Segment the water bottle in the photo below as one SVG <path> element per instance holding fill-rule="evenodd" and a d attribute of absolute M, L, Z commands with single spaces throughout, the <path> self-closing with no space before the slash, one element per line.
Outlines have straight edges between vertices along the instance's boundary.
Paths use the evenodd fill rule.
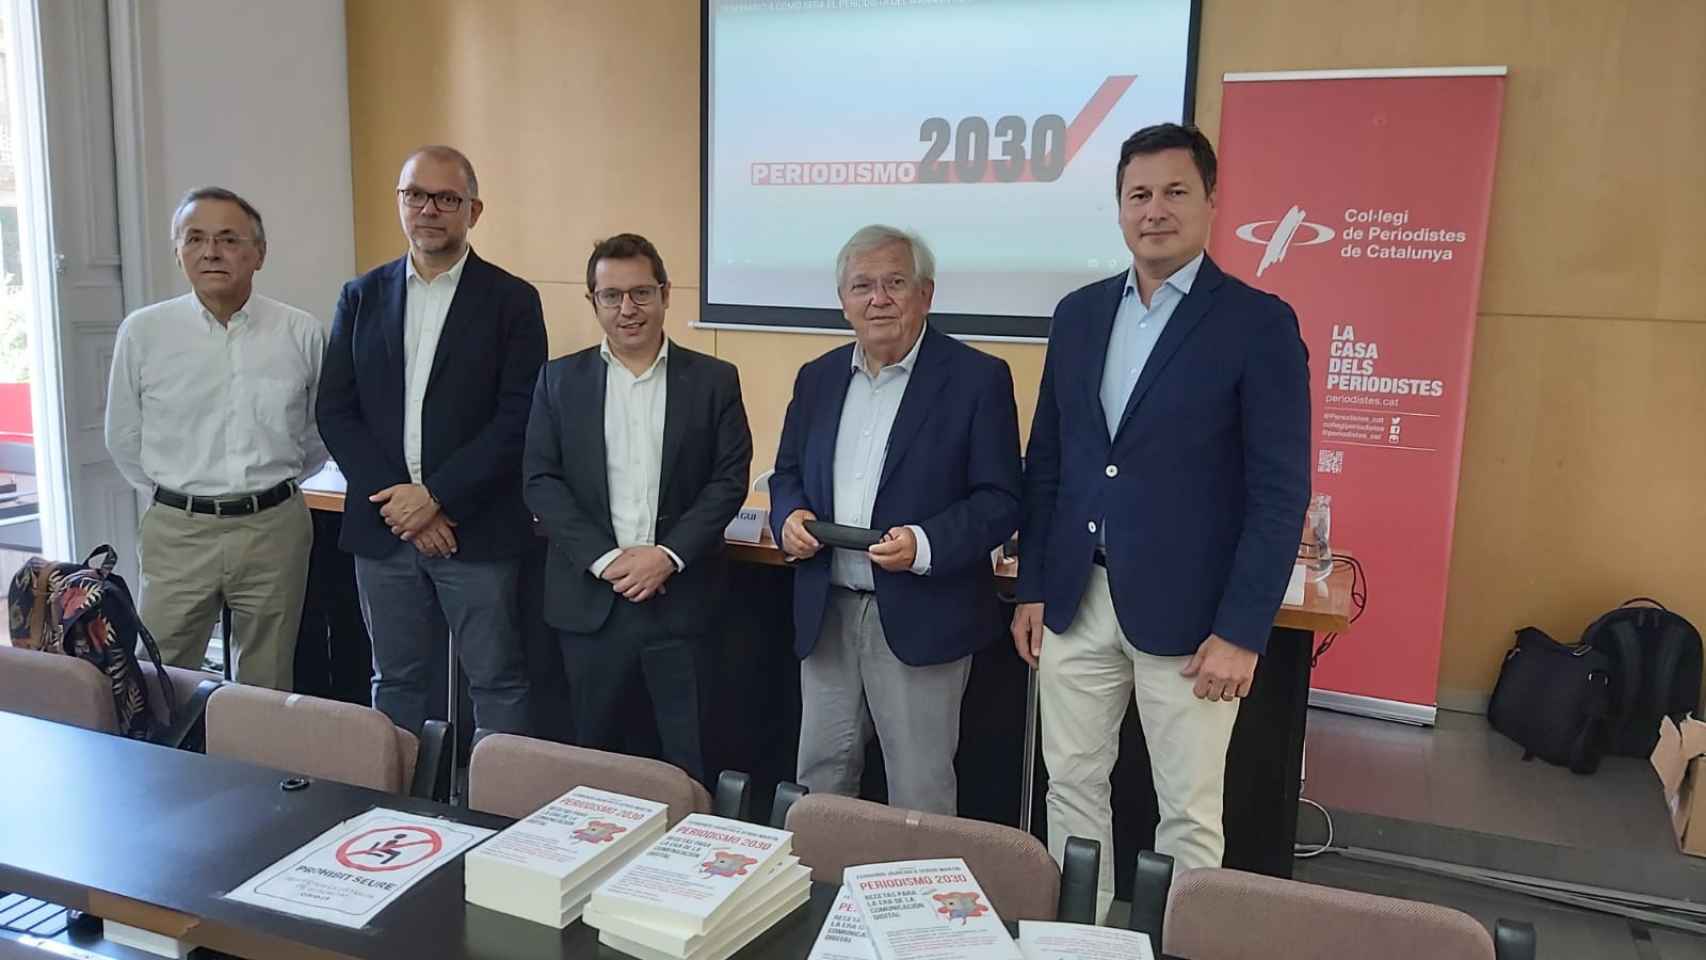
<path fill-rule="evenodd" d="M 1304 539 L 1300 553 L 1314 581 L 1324 579 L 1331 573 L 1333 565 L 1330 543 L 1331 513 L 1331 497 L 1327 494 L 1317 493 L 1312 497 L 1306 515 Z"/>

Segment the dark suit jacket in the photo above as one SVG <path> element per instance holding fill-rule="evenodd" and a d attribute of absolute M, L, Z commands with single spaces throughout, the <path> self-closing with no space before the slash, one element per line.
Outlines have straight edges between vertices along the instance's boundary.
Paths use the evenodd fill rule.
<path fill-rule="evenodd" d="M 649 600 L 673 633 L 704 633 L 715 620 L 725 584 L 724 531 L 746 499 L 753 445 L 734 365 L 671 343 L 666 364 L 667 383 L 655 542 L 679 555 L 685 567 L 666 582 L 666 592 Z M 597 346 L 548 362 L 538 375 L 527 432 L 524 466 L 526 504 L 539 516 L 550 538 L 544 607 L 547 622 L 560 629 L 583 634 L 599 630 L 618 598 L 608 583 L 590 574 L 591 563 L 617 546 L 611 520 L 604 426 L 607 366 Z"/>
<path fill-rule="evenodd" d="M 532 285 L 485 261 L 470 250 L 434 356 L 422 413 L 422 480 L 453 522 L 461 559 L 482 560 L 519 554 L 531 535 L 531 517 L 521 498 L 520 463 L 531 388 L 547 350 L 540 297 Z M 386 487 L 410 482 L 403 451 L 405 380 L 404 376 L 405 258 L 399 258 L 345 284 L 340 296 L 326 352 L 317 403 L 318 425 L 329 450 L 349 483 L 339 545 L 348 552 L 371 557 L 386 556 L 400 544 L 368 497 Z"/>
<path fill-rule="evenodd" d="M 899 660 L 913 666 L 945 663 L 976 652 L 1002 631 L 990 564 L 990 551 L 1008 538 L 1016 526 L 1021 483 L 1016 407 L 1008 364 L 928 327 L 890 434 L 872 517 L 873 529 L 918 523 L 931 543 L 930 574 L 890 573 L 872 565 L 880 618 L 889 645 Z M 786 416 L 770 485 L 772 533 L 780 543 L 782 523 L 793 510 L 804 507 L 826 521 L 833 519 L 834 455 L 842 407 L 851 380 L 851 343 L 808 363 L 800 370 Z M 826 547 L 811 559 L 795 564 L 795 653 L 804 659 L 818 640 L 830 587 L 831 549 Z"/>
<path fill-rule="evenodd" d="M 1108 577 L 1120 628 L 1138 649 L 1157 655 L 1191 654 L 1211 632 L 1241 646 L 1262 653 L 1296 556 L 1309 494 L 1310 419 L 1308 361 L 1294 312 L 1285 302 L 1226 275 L 1206 257 L 1190 291 L 1173 312 L 1141 373 L 1112 442 L 1098 391 L 1112 327 L 1124 288 L 1125 274 L 1087 286 L 1067 295 L 1056 308 L 1027 456 L 1018 595 L 1022 602 L 1045 602 L 1045 623 L 1058 634 L 1072 624 L 1090 571 L 1099 523 L 1106 523 Z"/>

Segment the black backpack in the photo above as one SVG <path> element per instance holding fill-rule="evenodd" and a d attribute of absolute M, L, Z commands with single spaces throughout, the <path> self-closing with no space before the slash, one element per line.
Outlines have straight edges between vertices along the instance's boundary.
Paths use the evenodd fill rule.
<path fill-rule="evenodd" d="M 1558 643 L 1533 626 L 1518 630 L 1516 643 L 1507 654 L 1488 707 L 1488 720 L 1495 729 L 1525 748 L 1524 761 L 1536 756 L 1584 775 L 1596 771 L 1603 747 L 1603 722 L 1607 709 L 1610 662 L 1603 653 L 1586 644 L 1571 647 Z"/>
<path fill-rule="evenodd" d="M 1657 742 L 1660 717 L 1667 716 L 1677 719 L 1698 709 L 1702 672 L 1702 635 L 1689 621 L 1647 598 L 1635 598 L 1598 618 L 1584 631 L 1581 642 L 1603 652 L 1610 662 L 1611 680 L 1604 749 L 1608 754 L 1649 758 Z"/>

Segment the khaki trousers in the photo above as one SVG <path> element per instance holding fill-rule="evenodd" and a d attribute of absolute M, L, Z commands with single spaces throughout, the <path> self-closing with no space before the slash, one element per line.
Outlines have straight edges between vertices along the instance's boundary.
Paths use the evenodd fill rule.
<path fill-rule="evenodd" d="M 1094 566 L 1074 622 L 1063 635 L 1046 630 L 1038 669 L 1042 747 L 1049 778 L 1047 801 L 1049 848 L 1058 863 L 1069 835 L 1099 841 L 1102 851 L 1098 893 L 1098 921 L 1105 919 L 1115 894 L 1110 774 L 1118 757 L 1120 724 L 1134 695 L 1149 752 L 1160 815 L 1154 850 L 1174 858 L 1177 870 L 1220 865 L 1224 849 L 1223 812 L 1225 759 L 1240 701 L 1201 701 L 1192 694 L 1194 681 L 1179 675 L 1189 657 L 1152 656 L 1130 646 L 1116 619 L 1105 568 Z"/>
<path fill-rule="evenodd" d="M 287 691 L 292 688 L 295 645 L 300 625 L 313 532 L 309 510 L 299 492 L 287 501 L 252 515 L 233 517 L 194 514 L 155 503 L 145 511 L 140 529 L 141 618 L 156 639 L 165 664 L 200 669 L 223 604 L 231 606 L 233 617 L 233 649 L 228 649 L 235 681 Z"/>

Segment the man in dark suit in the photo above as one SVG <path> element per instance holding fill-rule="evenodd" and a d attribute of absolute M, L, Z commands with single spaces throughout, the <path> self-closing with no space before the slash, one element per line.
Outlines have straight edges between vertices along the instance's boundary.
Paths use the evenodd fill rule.
<path fill-rule="evenodd" d="M 871 226 L 856 232 L 837 257 L 838 294 L 857 340 L 804 365 L 797 377 L 770 483 L 772 533 L 795 565 L 795 652 L 801 658 L 802 718 L 797 779 L 813 791 L 857 795 L 872 722 L 882 747 L 891 804 L 951 815 L 958 805 L 954 761 L 959 735 L 960 705 L 973 654 L 1001 630 L 992 581 L 991 553 L 1016 526 L 1020 484 L 1016 407 L 1008 365 L 930 328 L 926 323 L 934 292 L 934 261 L 921 239 L 890 227 Z M 884 532 L 869 550 L 826 549 L 803 525 L 817 518 Z"/>
<path fill-rule="evenodd" d="M 1104 850 L 1100 895 L 1103 916 L 1113 896 L 1109 773 L 1116 761 L 1119 725 L 1134 694 L 1150 751 L 1161 816 L 1154 846 L 1185 868 L 1218 865 L 1223 854 L 1222 799 L 1226 752 L 1240 698 L 1247 694 L 1295 559 L 1308 495 L 1309 406 L 1307 357 L 1295 315 L 1286 303 L 1224 274 L 1204 252 L 1214 211 L 1215 158 L 1208 140 L 1194 128 L 1167 124 L 1140 130 L 1124 143 L 1116 172 L 1119 222 L 1134 263 L 1131 271 L 1070 293 L 1055 312 L 1027 457 L 1015 641 L 1020 655 L 1038 668 L 1051 849 L 1058 859 L 1069 834 L 1098 839 Z"/>
<path fill-rule="evenodd" d="M 431 146 L 416 150 L 404 163 L 398 182 L 398 210 L 410 250 L 403 256 L 344 285 L 324 362 L 318 404 L 321 433 L 349 484 L 339 545 L 355 555 L 358 590 L 373 649 L 373 704 L 400 726 L 418 732 L 427 716 L 430 679 L 441 655 L 431 644 L 446 623 L 457 644 L 474 703 L 477 727 L 524 734 L 528 728 L 528 684 L 515 610 L 519 556 L 531 537 L 531 518 L 521 499 L 520 464 L 531 386 L 545 357 L 546 339 L 539 295 L 533 286 L 476 256 L 466 241 L 483 208 L 472 164 L 451 147 Z"/>
<path fill-rule="evenodd" d="M 728 362 L 672 344 L 663 329 L 671 289 L 663 262 L 653 244 L 636 234 L 623 234 L 597 243 L 587 265 L 588 300 L 605 335 L 601 344 L 545 364 L 535 387 L 524 455 L 525 501 L 544 523 L 551 542 L 546 571 L 545 617 L 559 632 L 580 743 L 603 750 L 623 747 L 622 709 L 626 695 L 642 680 L 651 697 L 664 759 L 705 781 L 700 729 L 707 634 L 718 623 L 724 582 L 723 534 L 745 499 L 753 447 L 736 368 Z"/>

